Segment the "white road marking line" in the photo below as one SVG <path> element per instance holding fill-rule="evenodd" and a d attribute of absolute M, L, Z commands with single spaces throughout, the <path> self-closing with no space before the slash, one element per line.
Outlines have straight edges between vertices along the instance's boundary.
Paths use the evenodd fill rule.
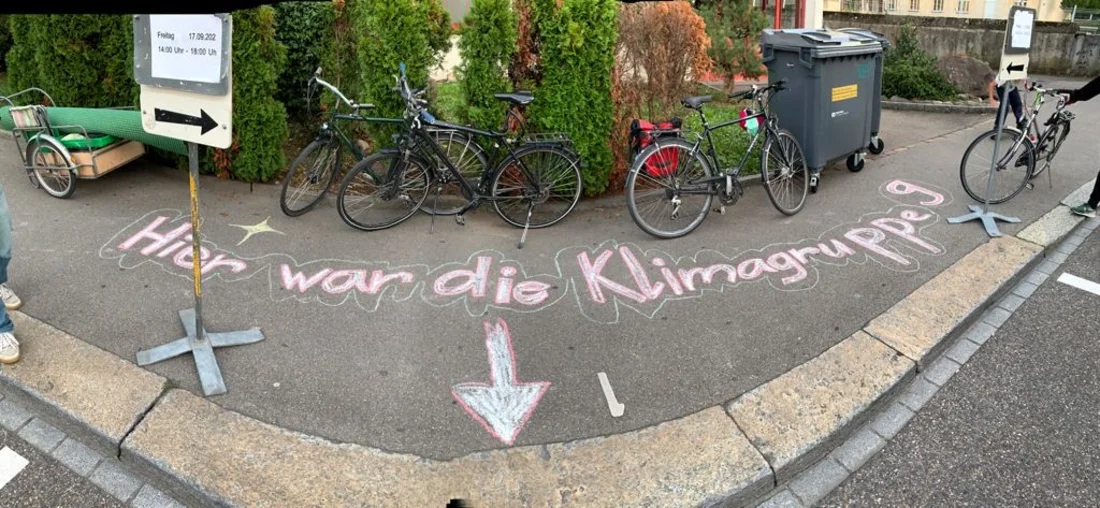
<path fill-rule="evenodd" d="M 28 465 L 29 461 L 13 450 L 6 446 L 0 450 L 0 489 L 2 489 L 17 475 Z"/>
<path fill-rule="evenodd" d="M 611 415 L 616 418 L 621 417 L 625 411 L 625 405 L 618 402 L 615 396 L 612 388 L 605 373 L 600 371 L 597 375 L 601 384 Z"/>
<path fill-rule="evenodd" d="M 1064 272 L 1057 280 L 1060 282 L 1097 295 L 1100 295 L 1100 284 Z"/>

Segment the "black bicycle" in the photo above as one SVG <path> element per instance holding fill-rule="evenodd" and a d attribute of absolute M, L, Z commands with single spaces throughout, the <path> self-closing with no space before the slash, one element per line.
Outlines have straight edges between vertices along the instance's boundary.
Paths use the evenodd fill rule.
<path fill-rule="evenodd" d="M 347 172 L 356 163 L 364 159 L 367 155 L 340 127 L 347 122 L 364 122 L 403 125 L 405 120 L 398 118 L 367 117 L 360 114 L 360 110 L 375 108 L 372 104 L 351 102 L 339 89 L 321 78 L 322 69 L 318 68 L 310 79 L 307 88 L 307 104 L 311 106 L 318 88 L 328 89 L 337 99 L 327 119 L 322 122 L 315 138 L 294 160 L 283 179 L 280 194 L 280 207 L 286 216 L 299 216 L 311 210 L 324 198 L 336 182 L 339 174 Z M 488 165 L 484 151 L 465 134 L 460 132 L 432 129 L 431 134 L 463 175 L 480 175 Z M 352 113 L 341 113 L 341 106 L 346 106 Z M 349 159 L 342 154 L 346 150 L 353 156 Z"/>
<path fill-rule="evenodd" d="M 1076 117 L 1072 112 L 1066 110 L 1066 101 L 1062 96 L 1067 91 L 1046 89 L 1040 84 L 1034 83 L 1027 90 L 1036 94 L 1031 109 L 1025 108 L 1023 131 L 1004 125 L 1000 144 L 1003 151 L 995 166 L 996 176 L 989 197 L 989 204 L 998 204 L 1008 201 L 1027 188 L 1033 188 L 1032 181 L 1052 166 L 1055 157 L 1070 131 L 1071 123 Z M 977 136 L 964 153 L 960 166 L 960 177 L 964 190 L 975 201 L 984 202 L 996 144 L 997 129 L 992 129 Z M 1050 98 L 1057 98 L 1056 109 L 1040 128 L 1037 120 L 1042 107 Z M 1052 171 L 1047 177 L 1052 188 Z"/>
<path fill-rule="evenodd" d="M 698 112 L 702 121 L 703 131 L 694 142 L 679 136 L 660 136 L 660 132 L 655 133 L 657 140 L 639 153 L 628 174 L 626 182 L 627 202 L 630 215 L 641 229 L 653 236 L 666 239 L 684 236 L 698 227 L 711 210 L 712 200 L 716 195 L 722 204 L 718 211 L 723 214 L 725 206 L 733 205 L 744 192 L 738 178 L 758 140 L 764 138 L 760 164 L 761 177 L 769 198 L 775 207 L 785 215 L 794 215 L 803 208 L 809 187 L 809 172 L 802 149 L 791 133 L 778 127 L 777 118 L 769 113 L 769 104 L 774 92 L 785 90 L 785 79 L 765 87 L 753 86 L 750 90 L 729 95 L 731 99 L 750 99 L 759 112 L 710 126 L 703 111 L 703 105 L 712 101 L 712 96 L 689 97 L 680 101 L 684 106 Z M 751 143 L 735 168 L 718 170 L 718 157 L 710 132 L 739 123 L 753 131 L 750 126 L 761 125 L 753 135 Z M 704 140 L 709 146 L 707 152 L 702 149 Z"/>
<path fill-rule="evenodd" d="M 432 193 L 434 203 L 427 210 L 439 209 L 438 202 L 446 186 L 456 183 L 466 201 L 455 213 L 456 224 L 465 225 L 464 214 L 486 201 L 491 202 L 498 215 L 507 223 L 525 229 L 517 246 L 523 248 L 529 229 L 547 227 L 559 222 L 575 208 L 582 192 L 581 161 L 566 143 L 525 139 L 508 144 L 508 133 L 480 130 L 439 121 L 426 110 L 427 101 L 422 98 L 424 90 L 414 91 L 409 87 L 404 64 L 400 64 L 397 89 L 406 104 L 403 128 L 395 137 L 396 147 L 385 149 L 359 162 L 344 178 L 338 194 L 338 209 L 343 220 L 352 227 L 366 231 L 386 229 L 406 220 L 422 207 Z M 484 170 L 475 184 L 464 178 L 447 153 L 430 133 L 429 128 L 496 140 L 507 152 L 493 170 Z M 529 102 L 535 97 L 528 95 L 503 94 L 502 100 Z M 432 230 L 437 213 L 432 213 Z"/>

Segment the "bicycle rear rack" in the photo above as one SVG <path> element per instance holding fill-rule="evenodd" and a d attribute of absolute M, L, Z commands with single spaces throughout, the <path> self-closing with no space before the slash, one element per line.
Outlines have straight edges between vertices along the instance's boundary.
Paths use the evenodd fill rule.
<path fill-rule="evenodd" d="M 560 144 L 571 147 L 573 146 L 573 140 L 565 133 L 556 132 L 558 133 L 529 133 L 521 137 L 521 141 L 528 143 L 537 143 Z"/>

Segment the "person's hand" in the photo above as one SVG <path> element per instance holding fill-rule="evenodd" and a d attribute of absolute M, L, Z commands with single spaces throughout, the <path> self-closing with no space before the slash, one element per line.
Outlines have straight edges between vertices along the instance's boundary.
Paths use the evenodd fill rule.
<path fill-rule="evenodd" d="M 997 96 L 991 95 L 988 99 L 989 105 L 994 106 L 998 106 L 999 102 L 996 97 Z"/>
<path fill-rule="evenodd" d="M 1072 98 L 1072 90 L 1058 89 L 1060 90 L 1056 90 L 1057 95 L 1059 100 L 1063 101 L 1067 105 L 1073 104 L 1075 102 Z"/>

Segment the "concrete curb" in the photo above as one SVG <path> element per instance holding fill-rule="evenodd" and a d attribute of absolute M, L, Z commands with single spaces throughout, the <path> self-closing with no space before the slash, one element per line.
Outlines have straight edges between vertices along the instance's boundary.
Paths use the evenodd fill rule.
<path fill-rule="evenodd" d="M 938 113 L 973 114 L 989 114 L 996 113 L 998 109 L 996 106 L 983 105 L 979 106 L 973 105 L 945 103 L 940 104 L 932 103 L 901 101 L 892 101 L 884 100 L 881 104 L 882 109 Z"/>
<path fill-rule="evenodd" d="M 437 461 L 326 440 L 281 429 L 225 409 L 182 390 L 168 390 L 164 379 L 36 320 L 15 312 L 27 354 L 24 362 L 0 371 L 0 388 L 44 410 L 46 421 L 79 433 L 149 476 L 153 484 L 183 501 L 198 505 L 283 506 L 369 504 L 377 506 L 442 506 L 454 498 L 465 498 L 477 506 L 742 506 L 759 499 L 812 464 L 897 393 L 916 372 L 924 374 L 933 359 L 1044 256 L 1044 250 L 1080 223 L 1057 219 L 1058 207 L 1024 231 L 1046 246 L 1007 236 L 986 242 L 866 325 L 865 329 L 783 375 L 725 404 L 634 432 L 584 440 L 475 453 L 450 461 Z"/>
<path fill-rule="evenodd" d="M 122 441 L 153 406 L 167 386 L 167 380 L 40 321 L 19 312 L 11 312 L 11 318 L 23 338 L 23 360 L 14 365 L 0 367 L 0 386 L 14 401 L 35 409 L 53 424 L 102 453 L 117 457 Z"/>

